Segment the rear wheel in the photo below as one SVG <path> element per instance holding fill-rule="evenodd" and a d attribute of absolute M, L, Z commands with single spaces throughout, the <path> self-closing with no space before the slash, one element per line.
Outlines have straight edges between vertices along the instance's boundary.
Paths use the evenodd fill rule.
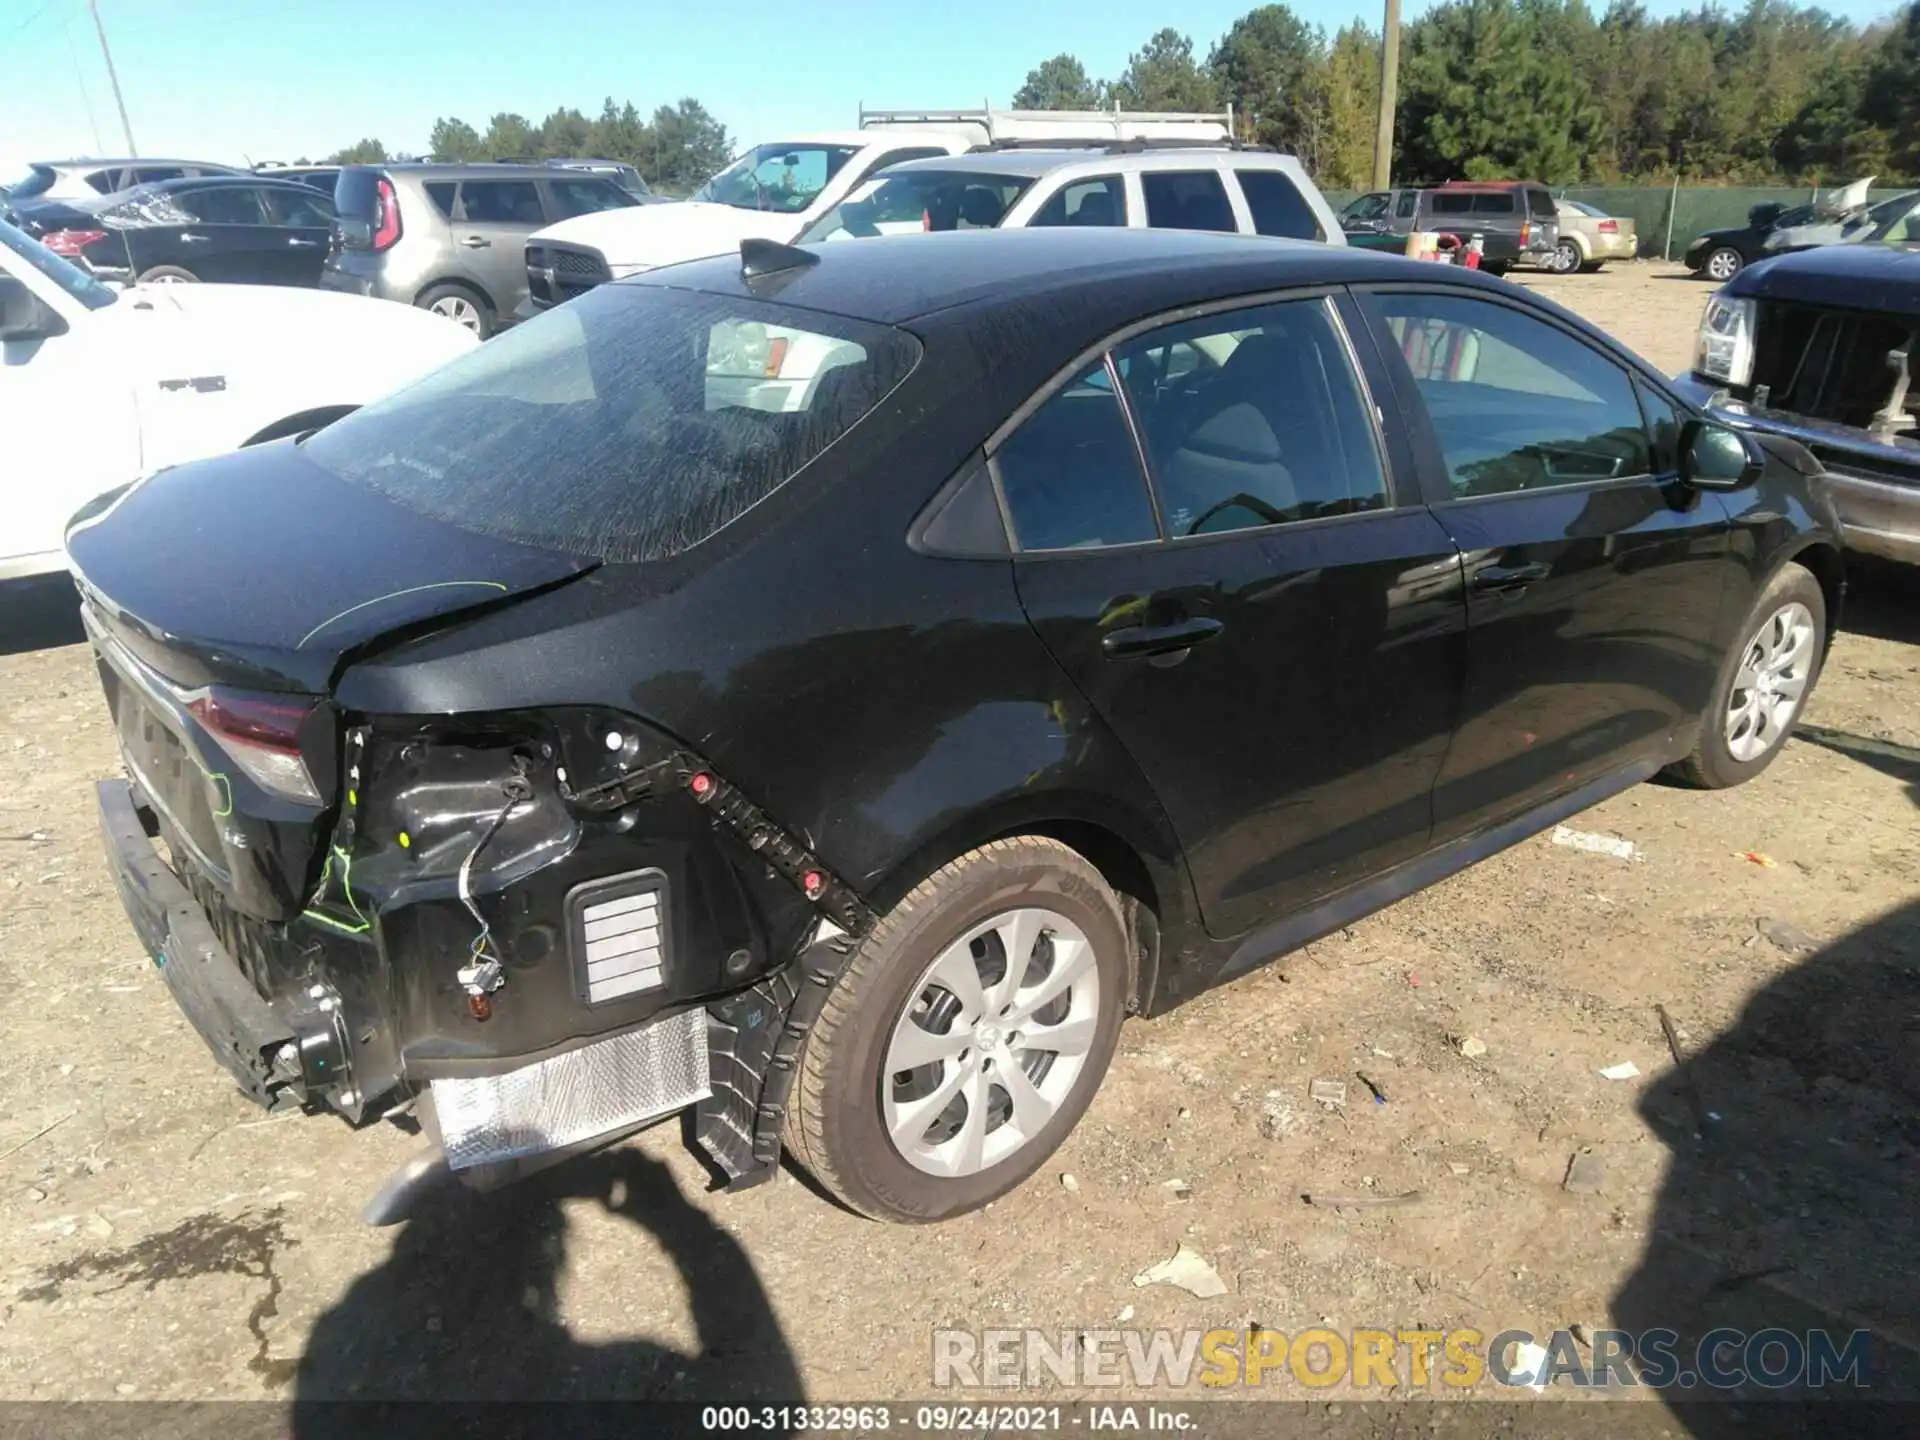
<path fill-rule="evenodd" d="M 467 328 L 484 340 L 494 331 L 495 319 L 491 306 L 474 292 L 458 285 L 443 284 L 430 287 L 416 299 L 415 305 Z"/>
<path fill-rule="evenodd" d="M 1675 777 L 1702 788 L 1726 788 L 1753 778 L 1771 764 L 1801 713 L 1819 673 L 1825 650 L 1827 618 L 1824 595 L 1815 577 L 1802 566 L 1788 562 L 1768 583 L 1743 625 L 1740 643 L 1724 662 L 1704 715 L 1695 752 L 1670 770 Z"/>
<path fill-rule="evenodd" d="M 1569 239 L 1561 239 L 1547 261 L 1547 268 L 1555 274 L 1571 274 L 1579 270 L 1583 263 L 1581 253 L 1576 243 Z"/>
<path fill-rule="evenodd" d="M 138 281 L 145 284 L 178 283 L 199 283 L 199 276 L 183 267 L 162 265 L 153 267 L 139 274 Z"/>
<path fill-rule="evenodd" d="M 1722 283 L 1730 279 L 1742 268 L 1743 260 L 1739 251 L 1731 247 L 1723 246 L 1715 249 L 1708 255 L 1702 268 L 1707 278 Z"/>
<path fill-rule="evenodd" d="M 1020 837 L 991 843 L 938 870 L 889 912 L 862 941 L 804 1045 L 785 1136 L 791 1152 L 837 1199 L 874 1218 L 915 1223 L 947 1218 L 982 1206 L 1030 1177 L 1071 1131 L 1098 1087 L 1113 1054 L 1127 999 L 1129 971 L 1124 925 L 1114 894 L 1083 856 L 1048 838 Z"/>

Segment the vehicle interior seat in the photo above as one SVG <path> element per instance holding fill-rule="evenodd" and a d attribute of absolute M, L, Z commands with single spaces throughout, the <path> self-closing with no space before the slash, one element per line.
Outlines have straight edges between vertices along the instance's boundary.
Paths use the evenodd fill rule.
<path fill-rule="evenodd" d="M 981 186 L 969 186 L 962 193 L 959 205 L 959 225 L 955 228 L 994 228 L 1005 211 L 994 191 Z"/>
<path fill-rule="evenodd" d="M 1113 197 L 1110 192 L 1102 190 L 1090 192 L 1082 196 L 1079 205 L 1069 218 L 1069 225 L 1110 227 L 1119 224 Z"/>

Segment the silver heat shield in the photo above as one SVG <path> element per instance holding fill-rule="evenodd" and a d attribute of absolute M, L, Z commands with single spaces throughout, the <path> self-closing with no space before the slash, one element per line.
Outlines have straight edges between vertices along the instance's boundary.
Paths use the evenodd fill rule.
<path fill-rule="evenodd" d="M 434 1080 L 430 1088 L 448 1165 L 454 1170 L 535 1155 L 627 1129 L 689 1106 L 710 1094 L 705 1010 L 697 1008 L 491 1078 Z"/>

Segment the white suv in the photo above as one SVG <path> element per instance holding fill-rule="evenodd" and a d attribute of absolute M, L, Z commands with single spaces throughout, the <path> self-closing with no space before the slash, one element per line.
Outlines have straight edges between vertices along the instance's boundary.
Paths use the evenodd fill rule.
<path fill-rule="evenodd" d="M 580 216 L 536 232 L 525 245 L 532 309 L 544 309 L 604 282 L 654 268 L 735 250 L 747 238 L 790 243 L 880 171 L 910 160 L 955 157 L 995 145 L 1091 142 L 1221 144 L 1233 133 L 1231 112 L 1216 115 L 1152 112 L 895 111 L 863 112 L 859 129 L 808 134 L 754 147 L 710 180 L 686 202 Z"/>
<path fill-rule="evenodd" d="M 1222 231 L 1345 244 L 1336 216 L 1295 157 L 1223 146 L 1168 145 L 1158 148 L 1136 142 L 1094 149 L 1002 150 L 900 163 L 858 186 L 798 236 L 799 244 L 914 231 L 1041 226 L 1132 227 Z"/>

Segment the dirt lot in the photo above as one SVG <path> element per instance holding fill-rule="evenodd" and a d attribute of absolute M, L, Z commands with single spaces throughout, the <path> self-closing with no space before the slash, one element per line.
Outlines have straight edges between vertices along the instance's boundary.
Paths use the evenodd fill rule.
<path fill-rule="evenodd" d="M 117 768 L 88 654 L 76 645 L 0 657 L 0 1265 L 0 1398 L 652 1395 L 868 1399 L 930 1395 L 933 1326 L 1383 1328 L 1740 1325 L 1872 1329 L 1894 1375 L 1920 1347 L 1920 1205 L 1920 587 L 1897 573 L 1870 576 L 1807 716 L 1811 730 L 1755 785 L 1711 796 L 1648 784 L 1577 819 L 1579 828 L 1632 840 L 1637 861 L 1575 851 L 1540 838 L 1158 1021 L 1130 1024 L 1112 1073 L 1080 1131 L 1034 1182 L 981 1214 L 934 1229 L 884 1228 L 839 1212 L 792 1175 L 740 1196 L 715 1195 L 671 1126 L 486 1203 L 450 1203 L 398 1232 L 363 1229 L 356 1208 L 415 1142 L 389 1125 L 355 1135 L 333 1119 L 263 1118 L 234 1093 L 175 1010 L 120 914 L 96 841 L 89 782 Z M 1637 264 L 1598 275 L 1527 280 L 1607 327 L 1668 371 L 1684 368 L 1706 286 Z M 1212 1263 L 1227 1291 L 1213 1300 L 1132 1279 L 1184 1243 Z M 1703 1150 L 1654 1007 L 1672 1014 L 1716 1133 Z M 1408 1205 L 1333 1211 L 1302 1195 L 1391 1197 L 1419 1191 Z M 1601 1162 L 1596 1191 L 1576 1193 L 1563 1182 L 1576 1155 Z M 1346 1081 L 1345 1106 L 1326 1111 L 1307 1096 L 1315 1078 Z M 1610 1081 L 1599 1070 L 1630 1060 L 1640 1077 Z M 1269 1377 L 1268 1391 L 1307 1395 L 1291 1378 Z"/>

